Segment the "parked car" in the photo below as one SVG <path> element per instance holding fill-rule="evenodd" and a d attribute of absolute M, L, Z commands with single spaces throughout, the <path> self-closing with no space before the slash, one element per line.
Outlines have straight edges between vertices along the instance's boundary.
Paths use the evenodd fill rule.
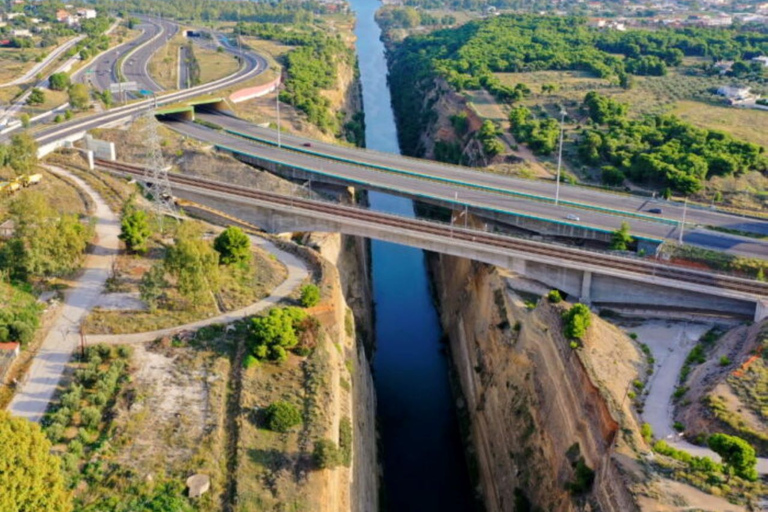
<path fill-rule="evenodd" d="M 569 214 L 565 217 L 567 220 L 576 221 L 580 221 L 580 219 L 577 215 L 573 214 Z"/>
<path fill-rule="evenodd" d="M 647 211 L 650 213 L 659 214 L 663 213 L 663 212 L 662 208 L 652 208 Z"/>

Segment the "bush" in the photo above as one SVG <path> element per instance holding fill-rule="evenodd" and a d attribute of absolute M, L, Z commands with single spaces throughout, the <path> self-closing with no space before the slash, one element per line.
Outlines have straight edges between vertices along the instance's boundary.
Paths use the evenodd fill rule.
<path fill-rule="evenodd" d="M 213 247 L 220 255 L 220 263 L 226 265 L 238 263 L 245 263 L 251 260 L 251 241 L 241 228 L 233 226 L 229 226 L 215 238 Z"/>
<path fill-rule="evenodd" d="M 730 358 L 724 355 L 720 357 L 719 362 L 720 366 L 727 366 L 731 364 L 731 362 Z"/>
<path fill-rule="evenodd" d="M 547 297 L 549 302 L 552 303 L 559 303 L 563 300 L 561 295 L 559 291 L 557 290 L 552 290 L 548 293 Z"/>
<path fill-rule="evenodd" d="M 253 318 L 249 327 L 251 336 L 251 349 L 254 356 L 259 359 L 269 358 L 274 361 L 281 361 L 287 357 L 286 350 L 294 348 L 298 344 L 297 329 L 297 324 L 306 318 L 306 314 L 303 310 L 293 307 L 273 308 L 266 315 Z"/>
<path fill-rule="evenodd" d="M 339 426 L 339 440 L 340 460 L 343 465 L 347 467 L 351 466 L 352 458 L 353 431 L 350 418 L 345 416 L 341 420 Z"/>
<path fill-rule="evenodd" d="M 98 408 L 92 407 L 87 407 L 82 410 L 81 415 L 81 423 L 88 428 L 97 428 L 101 419 L 101 413 Z"/>
<path fill-rule="evenodd" d="M 308 308 L 316 306 L 320 301 L 320 290 L 316 285 L 312 284 L 308 284 L 301 288 L 301 292 L 300 303 L 304 308 Z"/>
<path fill-rule="evenodd" d="M 652 439 L 653 435 L 652 427 L 651 427 L 649 423 L 643 423 L 641 427 L 641 434 L 645 441 L 650 443 Z"/>
<path fill-rule="evenodd" d="M 258 359 L 253 355 L 249 354 L 244 357 L 242 365 L 246 369 L 250 368 L 256 364 L 258 363 Z"/>
<path fill-rule="evenodd" d="M 567 311 L 562 314 L 565 321 L 564 334 L 568 339 L 582 339 L 586 334 L 588 328 L 591 322 L 591 313 L 588 307 L 583 304 L 576 304 Z"/>
<path fill-rule="evenodd" d="M 756 453 L 753 447 L 746 441 L 736 436 L 732 436 L 720 433 L 709 436 L 708 442 L 708 446 L 722 458 L 724 465 L 733 470 L 737 476 L 750 481 L 755 481 L 758 477 L 756 466 L 757 462 Z"/>
<path fill-rule="evenodd" d="M 313 454 L 314 461 L 318 468 L 323 469 L 332 469 L 341 464 L 342 456 L 336 444 L 329 440 L 325 439 L 321 439 L 315 443 Z"/>
<path fill-rule="evenodd" d="M 45 430 L 45 432 L 51 442 L 54 444 L 58 443 L 62 438 L 64 434 L 66 426 L 61 423 L 57 422 L 52 422 Z"/>
<path fill-rule="evenodd" d="M 272 403 L 266 410 L 266 421 L 268 429 L 277 432 L 285 433 L 295 426 L 301 424 L 302 418 L 301 413 L 297 407 L 290 403 L 283 401 Z"/>

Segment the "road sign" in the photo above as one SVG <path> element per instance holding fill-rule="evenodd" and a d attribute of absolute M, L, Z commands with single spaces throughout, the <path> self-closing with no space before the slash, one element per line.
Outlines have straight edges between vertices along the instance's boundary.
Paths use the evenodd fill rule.
<path fill-rule="evenodd" d="M 110 84 L 110 92 L 114 94 L 124 92 L 132 92 L 138 90 L 138 84 L 135 82 L 122 82 Z"/>
<path fill-rule="evenodd" d="M 152 95 L 154 94 L 153 91 L 148 90 L 144 89 L 139 90 L 139 92 L 141 95 L 146 96 Z"/>

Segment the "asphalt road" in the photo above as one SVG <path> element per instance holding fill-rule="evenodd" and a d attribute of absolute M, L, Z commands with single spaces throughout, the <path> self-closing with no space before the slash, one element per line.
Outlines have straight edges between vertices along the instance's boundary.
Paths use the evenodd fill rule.
<path fill-rule="evenodd" d="M 629 218 L 613 214 L 562 205 L 558 206 L 540 201 L 511 196 L 477 188 L 470 188 L 392 173 L 375 171 L 363 166 L 353 165 L 256 143 L 224 132 L 213 130 L 194 123 L 169 122 L 169 126 L 185 135 L 217 145 L 302 167 L 309 170 L 337 177 L 355 184 L 412 197 L 432 198 L 480 209 L 490 209 L 539 217 L 563 223 L 611 231 L 616 230 L 624 221 L 629 222 L 632 235 L 661 240 L 677 240 L 679 235 L 678 226 L 651 220 Z M 757 240 L 699 229 L 694 232 L 687 232 L 683 241 L 706 247 L 744 256 L 768 258 L 768 244 Z M 565 218 L 570 214 L 579 217 L 578 223 Z M 486 174 L 470 171 L 473 176 Z"/>
<path fill-rule="evenodd" d="M 187 89 L 189 86 L 189 78 L 190 80 L 189 67 L 187 61 L 189 57 L 188 47 L 182 45 L 179 49 L 179 55 L 178 84 L 177 89 Z"/>
<path fill-rule="evenodd" d="M 280 138 L 283 145 L 334 157 L 353 159 L 362 165 L 384 166 L 423 174 L 435 178 L 455 180 L 480 186 L 525 193 L 550 198 L 555 198 L 555 181 L 528 180 L 475 170 L 471 168 L 448 165 L 429 160 L 409 158 L 398 155 L 326 143 L 282 133 Z M 684 206 L 676 202 L 608 192 L 590 188 L 560 184 L 560 200 L 580 203 L 667 219 L 677 222 L 682 221 Z M 685 209 L 685 223 L 703 226 L 714 226 L 768 236 L 768 222 L 690 206 Z M 198 113 L 196 117 L 230 129 L 276 142 L 276 131 L 256 126 L 251 123 L 231 116 L 209 113 Z M 649 213 L 649 209 L 661 208 L 662 214 Z"/>
<path fill-rule="evenodd" d="M 98 57 L 90 64 L 77 72 L 74 77 L 74 81 L 81 83 L 90 84 L 96 89 L 102 91 L 108 89 L 110 84 L 119 82 L 116 68 L 117 62 L 120 56 L 145 43 L 160 32 L 160 25 L 150 22 L 144 22 L 137 27 L 142 30 L 142 34 L 135 39 L 122 44 L 102 54 Z"/>
<path fill-rule="evenodd" d="M 12 81 L 6 83 L 0 84 L 0 88 L 21 84 L 36 79 L 36 75 L 71 48 L 86 37 L 84 34 L 71 39 L 53 50 L 47 57 L 40 62 L 36 64 L 28 71 L 18 78 Z"/>
<path fill-rule="evenodd" d="M 122 61 L 122 73 L 126 81 L 135 82 L 139 85 L 139 88 L 156 92 L 162 91 L 163 87 L 156 83 L 151 77 L 148 70 L 148 65 L 151 57 L 175 35 L 179 29 L 178 25 L 169 21 L 161 19 L 141 17 L 141 20 L 146 23 L 155 25 L 158 31 L 155 35 L 154 39 L 150 38 L 150 42 L 142 46 Z"/>

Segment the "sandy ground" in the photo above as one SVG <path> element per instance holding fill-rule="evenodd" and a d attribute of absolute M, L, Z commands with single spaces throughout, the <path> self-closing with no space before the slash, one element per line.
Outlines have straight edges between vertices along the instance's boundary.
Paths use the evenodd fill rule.
<path fill-rule="evenodd" d="M 663 439 L 676 448 L 684 450 L 696 456 L 707 456 L 719 462 L 721 458 L 709 449 L 688 443 L 673 428 L 673 412 L 674 406 L 672 399 L 685 359 L 702 335 L 711 328 L 713 324 L 652 320 L 624 327 L 626 331 L 636 333 L 640 342 L 648 345 L 656 361 L 654 371 L 646 386 L 647 394 L 641 419 L 651 425 L 656 439 Z M 758 471 L 762 474 L 768 473 L 768 459 L 758 459 Z"/>

